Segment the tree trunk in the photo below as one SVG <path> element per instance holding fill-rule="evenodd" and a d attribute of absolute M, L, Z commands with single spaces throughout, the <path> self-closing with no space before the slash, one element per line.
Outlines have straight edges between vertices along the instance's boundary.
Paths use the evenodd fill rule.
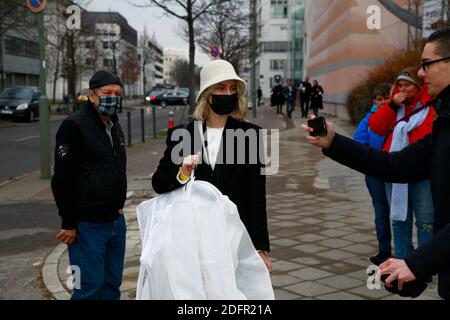
<path fill-rule="evenodd" d="M 196 104 L 195 99 L 195 91 L 196 87 L 195 82 L 195 48 L 194 29 L 194 25 L 191 1 L 188 1 L 188 15 L 187 19 L 189 35 L 189 116 L 191 116 L 194 112 Z"/>
<path fill-rule="evenodd" d="M 146 84 L 147 82 L 145 70 L 145 62 L 143 62 L 143 69 L 142 67 L 143 75 L 143 92 L 145 98 L 146 95 Z"/>

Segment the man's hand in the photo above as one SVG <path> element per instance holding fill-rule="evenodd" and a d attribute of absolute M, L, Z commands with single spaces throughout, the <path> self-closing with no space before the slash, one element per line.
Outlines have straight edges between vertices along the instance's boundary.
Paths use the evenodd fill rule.
<path fill-rule="evenodd" d="M 76 229 L 67 230 L 63 229 L 61 229 L 56 238 L 61 242 L 67 244 L 67 245 L 71 244 L 75 241 L 76 237 Z"/>
<path fill-rule="evenodd" d="M 258 252 L 260 256 L 264 262 L 271 276 L 272 273 L 272 263 L 268 255 L 265 251 L 260 251 Z"/>
<path fill-rule="evenodd" d="M 334 126 L 331 122 L 327 122 L 326 121 L 328 134 L 325 136 L 318 136 L 314 137 L 309 135 L 306 137 L 308 142 L 311 144 L 321 148 L 326 149 L 330 148 L 332 143 L 335 136 Z M 302 123 L 302 127 L 308 134 L 313 132 L 314 130 L 306 125 Z M 309 118 L 313 119 L 316 117 L 313 115 Z"/>
<path fill-rule="evenodd" d="M 392 282 L 396 279 L 398 279 L 398 290 L 402 291 L 404 283 L 416 280 L 415 275 L 411 271 L 404 260 L 402 260 L 391 258 L 380 265 L 379 276 L 387 274 L 389 275 L 385 281 L 387 287 L 389 288 L 392 286 Z"/>

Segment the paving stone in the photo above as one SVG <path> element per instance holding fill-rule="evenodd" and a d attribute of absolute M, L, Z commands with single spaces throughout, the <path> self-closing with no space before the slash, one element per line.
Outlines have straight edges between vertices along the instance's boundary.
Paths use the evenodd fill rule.
<path fill-rule="evenodd" d="M 340 228 L 346 226 L 346 224 L 339 222 L 335 222 L 327 221 L 329 222 L 325 222 L 321 224 L 322 227 L 327 228 Z"/>
<path fill-rule="evenodd" d="M 326 285 L 337 289 L 341 289 L 342 290 L 356 287 L 364 285 L 364 281 L 354 279 L 343 275 L 338 275 L 331 277 L 318 280 L 317 281 L 318 283 Z"/>
<path fill-rule="evenodd" d="M 289 272 L 289 275 L 300 278 L 300 279 L 305 280 L 315 280 L 331 276 L 334 275 L 331 273 L 317 268 L 311 267 L 307 267 L 296 271 L 293 271 Z"/>
<path fill-rule="evenodd" d="M 370 262 L 369 257 L 372 255 L 367 255 L 367 257 L 355 257 L 348 259 L 344 260 L 344 262 L 362 267 L 366 267 L 366 268 L 370 265 L 372 265 L 372 262 Z"/>
<path fill-rule="evenodd" d="M 284 289 L 302 295 L 302 296 L 311 297 L 322 295 L 336 291 L 336 289 L 317 283 L 313 281 L 305 281 L 307 282 L 302 282 L 298 284 L 293 285 L 284 287 Z"/>
<path fill-rule="evenodd" d="M 351 244 L 352 244 L 352 242 L 345 240 L 341 239 L 337 239 L 333 238 L 334 239 L 329 239 L 318 242 L 321 245 L 326 246 L 332 248 L 338 248 L 347 246 Z"/>
<path fill-rule="evenodd" d="M 298 299 L 302 297 L 301 295 L 290 292 L 285 290 L 280 289 L 276 288 L 278 289 L 274 289 L 274 293 L 276 301 L 277 300 L 294 300 Z"/>
<path fill-rule="evenodd" d="M 351 232 L 347 231 L 344 231 L 336 229 L 326 229 L 328 230 L 321 231 L 320 234 L 324 236 L 334 238 L 344 236 L 349 234 Z"/>
<path fill-rule="evenodd" d="M 279 238 L 281 239 L 272 240 L 271 243 L 279 246 L 289 246 L 298 245 L 299 243 L 299 241 L 297 241 L 289 239 L 283 238 Z"/>
<path fill-rule="evenodd" d="M 356 242 L 362 242 L 373 241 L 374 245 L 376 242 L 376 238 L 372 237 L 374 236 L 358 233 L 352 233 L 348 235 L 341 238 L 343 239 Z"/>
<path fill-rule="evenodd" d="M 382 289 L 374 289 L 372 290 L 368 289 L 366 285 L 365 285 L 358 288 L 352 289 L 348 292 L 364 296 L 373 299 L 380 299 L 387 296 L 387 295 L 391 294 L 382 287 L 380 288 Z"/>
<path fill-rule="evenodd" d="M 370 246 L 365 244 L 355 244 L 341 249 L 349 251 L 355 253 L 367 255 L 372 254 L 370 253 L 374 252 L 375 248 L 374 246 Z"/>
<path fill-rule="evenodd" d="M 350 253 L 346 251 L 343 251 L 338 249 L 335 249 L 326 251 L 318 253 L 317 254 L 318 256 L 323 257 L 329 259 L 337 260 L 341 260 L 351 258 L 355 256 L 355 254 Z"/>
<path fill-rule="evenodd" d="M 315 244 L 303 244 L 305 245 L 301 245 L 293 247 L 293 249 L 309 253 L 316 253 L 325 250 L 329 249 L 328 248 Z"/>
<path fill-rule="evenodd" d="M 273 270 L 275 271 L 279 271 L 281 272 L 295 270 L 304 267 L 304 265 L 297 263 L 284 260 L 277 260 L 279 261 L 273 262 Z"/>
<path fill-rule="evenodd" d="M 302 279 L 288 275 L 272 275 L 271 278 L 272 285 L 275 287 L 283 287 L 288 285 L 292 285 L 298 283 L 302 281 Z"/>
<path fill-rule="evenodd" d="M 299 239 L 304 242 L 314 242 L 322 240 L 325 240 L 326 238 L 322 236 L 315 234 L 307 233 L 309 234 L 303 234 L 295 238 Z"/>
<path fill-rule="evenodd" d="M 365 299 L 359 296 L 343 291 L 339 292 L 337 292 L 319 296 L 318 295 L 317 299 L 324 300 L 365 300 Z"/>
<path fill-rule="evenodd" d="M 366 282 L 369 276 L 366 272 L 367 268 L 361 268 L 360 270 L 352 272 L 345 274 L 345 276 L 349 277 Z"/>
<path fill-rule="evenodd" d="M 306 219 L 302 219 L 299 221 L 305 224 L 317 224 L 322 223 L 322 220 L 313 218 L 304 218 Z"/>
<path fill-rule="evenodd" d="M 308 257 L 300 257 L 298 258 L 292 259 L 292 261 L 302 263 L 300 264 L 309 265 L 318 265 L 322 263 L 321 261 L 314 258 Z"/>

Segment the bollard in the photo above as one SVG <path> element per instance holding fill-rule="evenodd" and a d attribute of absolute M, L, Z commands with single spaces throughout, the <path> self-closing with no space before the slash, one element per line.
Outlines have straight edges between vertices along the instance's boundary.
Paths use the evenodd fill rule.
<path fill-rule="evenodd" d="M 156 108 L 153 104 L 152 109 L 152 113 L 153 129 L 153 138 L 156 138 L 157 137 L 156 130 Z"/>
<path fill-rule="evenodd" d="M 131 133 L 131 112 L 129 111 L 127 111 L 127 123 L 128 139 L 128 146 L 132 147 L 131 146 L 132 144 Z"/>
<path fill-rule="evenodd" d="M 175 112 L 171 111 L 170 110 L 169 115 L 168 128 L 170 129 L 174 127 L 174 113 Z"/>
<path fill-rule="evenodd" d="M 144 113 L 144 109 L 142 109 L 140 110 L 141 118 L 141 135 L 142 143 L 145 143 L 145 130 Z"/>

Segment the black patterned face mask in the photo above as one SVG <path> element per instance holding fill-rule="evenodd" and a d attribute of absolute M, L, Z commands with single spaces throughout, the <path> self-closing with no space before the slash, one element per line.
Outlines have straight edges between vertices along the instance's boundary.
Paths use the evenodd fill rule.
<path fill-rule="evenodd" d="M 99 96 L 99 108 L 98 108 L 101 113 L 105 115 L 110 116 L 117 114 L 119 112 L 121 105 L 121 100 L 122 100 L 120 96 Z"/>
<path fill-rule="evenodd" d="M 238 103 L 239 99 L 237 93 L 230 95 L 212 95 L 212 98 L 211 107 L 214 112 L 219 115 L 227 115 L 232 113 L 236 107 Z"/>

